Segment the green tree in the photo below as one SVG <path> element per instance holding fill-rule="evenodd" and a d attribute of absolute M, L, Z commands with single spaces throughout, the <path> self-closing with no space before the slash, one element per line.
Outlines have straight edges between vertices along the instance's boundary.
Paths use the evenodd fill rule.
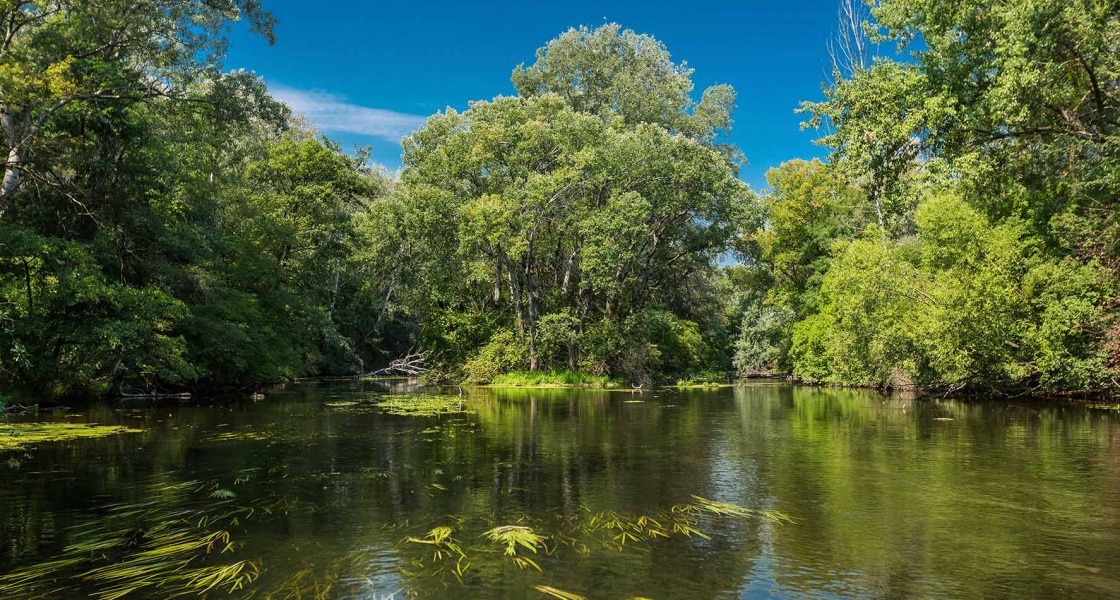
<path fill-rule="evenodd" d="M 454 326 L 474 340 L 474 349 L 508 327 L 524 342 L 526 369 L 535 370 L 558 361 L 557 339 L 565 339 L 568 366 L 594 363 L 596 371 L 619 375 L 622 363 L 639 378 L 659 369 L 641 360 L 622 360 L 601 334 L 626 335 L 623 324 L 650 310 L 669 311 L 682 325 L 665 328 L 687 337 L 687 321 L 696 324 L 709 303 L 696 301 L 700 290 L 709 290 L 718 256 L 728 248 L 740 217 L 754 199 L 739 180 L 733 156 L 713 142 L 719 130 L 730 125 L 731 96 L 715 105 L 716 90 L 696 104 L 690 98 L 692 70 L 673 64 L 660 42 L 611 25 L 595 30 L 570 30 L 539 51 L 536 65 L 518 67 L 513 77 L 521 95 L 473 103 L 468 111 L 439 113 L 404 143 L 405 167 L 393 206 L 406 231 L 409 271 L 408 293 L 422 323 L 448 322 L 447 314 L 474 315 L 471 327 Z M 445 330 L 424 336 L 445 363 L 462 363 L 467 357 L 453 351 Z M 659 361 L 670 368 L 692 368 L 694 357 L 676 356 Z M 640 72 L 650 76 L 646 86 L 631 86 Z M 683 351 L 690 344 L 667 344 Z"/>
<path fill-rule="evenodd" d="M 585 27 L 571 28 L 537 51 L 537 62 L 529 66 L 519 65 L 511 77 L 518 93 L 524 97 L 547 94 L 559 94 L 575 111 L 607 117 L 619 116 L 631 127 L 642 122 L 659 125 L 670 131 L 710 142 L 720 132 L 729 130 L 736 97 L 734 89 L 727 85 L 715 85 L 703 91 L 700 102 L 693 101 L 693 70 L 684 63 L 674 63 L 664 45 L 653 37 L 625 29 L 614 22 L 592 30 Z"/>
<path fill-rule="evenodd" d="M 794 359 L 805 376 L 849 383 L 890 381 L 897 375 L 881 371 L 888 364 L 916 380 L 958 386 L 1056 390 L 1113 386 L 1120 363 L 1120 321 L 1116 314 L 1120 258 L 1120 225 L 1117 215 L 1120 63 L 1112 47 L 1120 34 L 1120 4 L 1110 1 L 1059 2 L 1046 0 L 1006 3 L 985 0 L 945 3 L 923 0 L 883 0 L 872 4 L 874 38 L 911 53 L 908 62 L 880 58 L 827 88 L 824 102 L 806 104 L 812 123 L 832 128 L 822 141 L 834 149 L 831 166 L 864 189 L 882 227 L 878 248 L 856 241 L 828 271 L 821 313 L 799 324 L 794 335 Z M 909 301 L 929 322 L 916 326 L 916 316 L 896 311 L 899 290 L 907 290 Z M 921 261 L 910 254 L 934 251 L 938 259 Z M 854 337 L 828 339 L 837 330 Z"/>
<path fill-rule="evenodd" d="M 839 173 L 816 158 L 811 161 L 793 160 L 767 172 L 770 192 L 762 197 L 765 217 L 764 226 L 750 233 L 757 245 L 758 257 L 752 257 L 768 266 L 775 278 L 771 301 L 775 305 L 791 311 L 800 317 L 816 311 L 816 295 L 831 260 L 833 244 L 840 240 L 851 239 L 860 234 L 867 225 L 875 222 L 864 215 L 860 192 Z"/>
<path fill-rule="evenodd" d="M 66 139 L 58 125 L 67 111 L 126 106 L 145 101 L 185 97 L 192 83 L 209 78 L 230 93 L 232 87 L 251 81 L 243 73 L 221 74 L 219 65 L 225 48 L 224 31 L 228 24 L 244 17 L 254 30 L 272 40 L 273 17 L 254 0 L 106 0 L 95 2 L 72 2 L 60 0 L 5 0 L 0 3 L 0 20 L 5 32 L 0 45 L 0 134 L 3 138 L 6 161 L 0 192 L 0 216 L 9 208 L 27 176 L 61 184 L 61 180 L 50 164 L 36 159 L 35 147 Z"/>
<path fill-rule="evenodd" d="M 1020 220 L 995 224 L 955 195 L 941 195 L 921 204 L 916 216 L 917 239 L 885 246 L 875 238 L 852 241 L 830 269 L 823 283 L 821 312 L 796 324 L 793 339 L 794 372 L 805 379 L 840 383 L 882 386 L 916 385 L 948 390 L 981 389 L 1052 392 L 1099 389 L 1109 383 L 1104 366 L 1107 356 L 1098 343 L 1109 320 L 1101 304 L 1111 286 L 1099 264 L 1048 257 Z"/>

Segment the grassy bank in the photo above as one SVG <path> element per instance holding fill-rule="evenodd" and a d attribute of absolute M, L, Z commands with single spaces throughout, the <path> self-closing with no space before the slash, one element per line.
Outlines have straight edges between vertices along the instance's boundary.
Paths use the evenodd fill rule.
<path fill-rule="evenodd" d="M 501 374 L 493 378 L 489 383 L 489 387 L 577 387 L 611 389 L 623 387 L 622 381 L 605 376 L 600 376 L 566 370 L 558 371 L 517 371 Z"/>
<path fill-rule="evenodd" d="M 675 384 L 669 387 L 681 389 L 690 389 L 697 388 L 704 389 L 711 388 L 730 387 L 734 385 L 725 373 L 716 371 L 702 371 L 677 380 Z"/>

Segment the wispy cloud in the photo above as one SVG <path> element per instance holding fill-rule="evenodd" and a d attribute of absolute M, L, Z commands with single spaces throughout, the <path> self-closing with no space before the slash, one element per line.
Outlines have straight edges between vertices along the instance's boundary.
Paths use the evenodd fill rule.
<path fill-rule="evenodd" d="M 426 117 L 387 110 L 362 106 L 347 102 L 345 97 L 331 93 L 313 90 L 305 90 L 279 84 L 269 83 L 269 89 L 274 97 L 287 104 L 296 112 L 304 115 L 323 132 L 339 132 L 372 136 L 396 143 L 404 136 L 411 133 L 426 121 Z"/>

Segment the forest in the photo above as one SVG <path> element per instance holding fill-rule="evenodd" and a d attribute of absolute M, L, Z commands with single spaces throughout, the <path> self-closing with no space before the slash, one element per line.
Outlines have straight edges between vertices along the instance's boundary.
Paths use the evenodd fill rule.
<path fill-rule="evenodd" d="M 1120 382 L 1120 0 L 882 0 L 850 7 L 831 47 L 831 77 L 798 109 L 828 152 L 827 160 L 793 158 L 768 172 L 768 189 L 752 190 L 738 176 L 750 153 L 725 141 L 736 114 L 736 91 L 726 84 L 695 90 L 692 70 L 655 38 L 615 24 L 568 29 L 543 45 L 530 64 L 511 65 L 514 93 L 439 111 L 403 141 L 399 173 L 370 163 L 368 151 L 345 149 L 272 96 L 260 76 L 223 67 L 229 26 L 246 23 L 267 41 L 275 35 L 275 18 L 256 0 L 0 0 L 0 134 L 6 159 L 0 193 L 0 398 L 92 398 L 185 390 L 247 390 L 304 377 L 369 375 L 402 356 L 421 354 L 429 380 L 458 383 L 555 383 L 626 386 L 765 375 L 821 384 L 1005 395 L 1114 394 Z"/>

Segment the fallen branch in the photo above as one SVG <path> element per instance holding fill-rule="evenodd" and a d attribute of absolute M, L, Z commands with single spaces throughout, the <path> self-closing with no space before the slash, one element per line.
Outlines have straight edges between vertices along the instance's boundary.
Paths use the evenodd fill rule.
<path fill-rule="evenodd" d="M 427 370 L 425 365 L 426 361 L 426 352 L 422 351 L 414 351 L 410 349 L 407 355 L 390 361 L 387 367 L 360 374 L 359 377 L 372 377 L 396 374 L 401 374 L 411 376 L 418 376 L 424 374 Z"/>
<path fill-rule="evenodd" d="M 0 413 L 20 413 L 37 412 L 39 409 L 39 405 L 24 405 L 15 404 L 1 407 L 0 408 Z"/>
<path fill-rule="evenodd" d="M 181 393 L 121 393 L 120 397 L 124 399 L 190 399 L 192 395 L 188 392 L 183 392 Z"/>

